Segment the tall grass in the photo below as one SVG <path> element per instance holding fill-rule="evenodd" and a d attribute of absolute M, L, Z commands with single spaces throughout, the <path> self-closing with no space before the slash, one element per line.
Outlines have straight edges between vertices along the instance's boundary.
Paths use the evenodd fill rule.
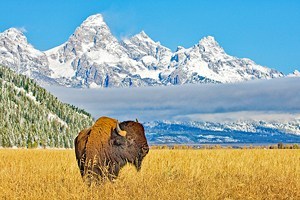
<path fill-rule="evenodd" d="M 300 199 L 300 150 L 267 150 L 259 149 L 237 150 L 224 149 L 214 150 L 151 150 L 143 162 L 142 170 L 138 173 L 131 165 L 123 168 L 117 180 L 113 183 L 109 182 L 99 186 L 87 187 L 83 184 L 76 162 L 73 150 L 26 150 L 0 149 L 0 199 Z"/>

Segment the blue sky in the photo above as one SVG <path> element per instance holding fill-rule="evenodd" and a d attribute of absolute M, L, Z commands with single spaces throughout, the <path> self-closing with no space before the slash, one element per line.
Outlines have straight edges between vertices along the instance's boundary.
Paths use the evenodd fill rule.
<path fill-rule="evenodd" d="M 59 45 L 66 41 L 80 23 L 90 15 L 98 13 L 102 13 L 113 34 L 119 38 L 131 36 L 143 30 L 153 39 L 160 42 L 174 51 L 178 45 L 188 48 L 195 44 L 203 37 L 209 35 L 213 35 L 227 53 L 239 57 L 247 57 L 262 65 L 277 69 L 285 73 L 289 73 L 296 69 L 300 70 L 300 1 L 292 0 L 263 0 L 241 1 L 233 0 L 229 1 L 215 0 L 192 0 L 188 1 L 170 0 L 159 1 L 133 0 L 57 0 L 46 1 L 25 0 L 0 0 L 1 5 L 0 20 L 0 32 L 12 27 L 17 27 L 26 30 L 25 34 L 28 38 L 29 42 L 39 49 L 46 50 Z"/>

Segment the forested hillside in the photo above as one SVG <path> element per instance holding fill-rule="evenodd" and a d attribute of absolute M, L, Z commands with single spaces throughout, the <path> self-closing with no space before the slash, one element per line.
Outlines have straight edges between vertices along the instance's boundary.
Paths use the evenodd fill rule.
<path fill-rule="evenodd" d="M 0 92 L 1 96 L 0 103 L 0 146 L 5 147 L 25 147 L 29 148 L 42 147 L 73 147 L 73 140 L 80 130 L 91 125 L 93 121 L 91 115 L 83 110 L 71 105 L 60 102 L 59 100 L 44 89 L 40 87 L 32 80 L 22 75 L 17 74 L 7 68 L 0 66 Z"/>

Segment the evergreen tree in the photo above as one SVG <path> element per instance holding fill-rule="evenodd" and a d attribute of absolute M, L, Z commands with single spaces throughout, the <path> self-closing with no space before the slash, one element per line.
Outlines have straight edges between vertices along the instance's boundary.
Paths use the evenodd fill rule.
<path fill-rule="evenodd" d="M 0 146 L 5 147 L 26 147 L 30 148 L 41 147 L 62 147 L 69 148 L 73 147 L 73 140 L 80 130 L 89 126 L 93 123 L 93 119 L 89 113 L 72 105 L 66 104 L 61 102 L 43 88 L 38 86 L 34 81 L 22 75 L 18 75 L 8 68 L 0 66 L 0 142 Z"/>

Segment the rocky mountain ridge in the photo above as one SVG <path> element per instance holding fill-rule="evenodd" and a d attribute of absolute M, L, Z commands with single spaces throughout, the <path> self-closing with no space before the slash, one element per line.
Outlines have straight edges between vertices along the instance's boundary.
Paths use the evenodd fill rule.
<path fill-rule="evenodd" d="M 61 85 L 69 87 L 117 87 L 167 85 L 174 85 L 190 83 L 229 83 L 238 82 L 256 79 L 270 79 L 284 76 L 281 72 L 258 65 L 252 60 L 243 58 L 241 59 L 228 55 L 213 37 L 209 36 L 202 39 L 192 47 L 187 49 L 180 47 L 174 52 L 159 43 L 154 41 L 143 31 L 129 38 L 119 41 L 113 35 L 100 13 L 89 17 L 79 26 L 66 42 L 57 47 L 44 52 L 38 50 L 29 44 L 24 34 L 20 31 L 14 28 L 9 29 L 0 34 L 0 64 L 9 67 L 15 71 L 28 76 L 36 80 L 39 84 L 57 85 Z"/>
<path fill-rule="evenodd" d="M 297 120 L 282 123 L 280 122 L 254 121 L 235 121 L 218 123 L 214 122 L 194 121 L 187 122 L 173 121 L 158 121 L 148 122 L 144 124 L 148 139 L 150 144 L 227 144 L 225 143 L 234 144 L 261 144 L 278 143 L 282 142 L 287 143 L 300 143 L 300 128 L 299 130 L 300 119 L 295 119 Z"/>

